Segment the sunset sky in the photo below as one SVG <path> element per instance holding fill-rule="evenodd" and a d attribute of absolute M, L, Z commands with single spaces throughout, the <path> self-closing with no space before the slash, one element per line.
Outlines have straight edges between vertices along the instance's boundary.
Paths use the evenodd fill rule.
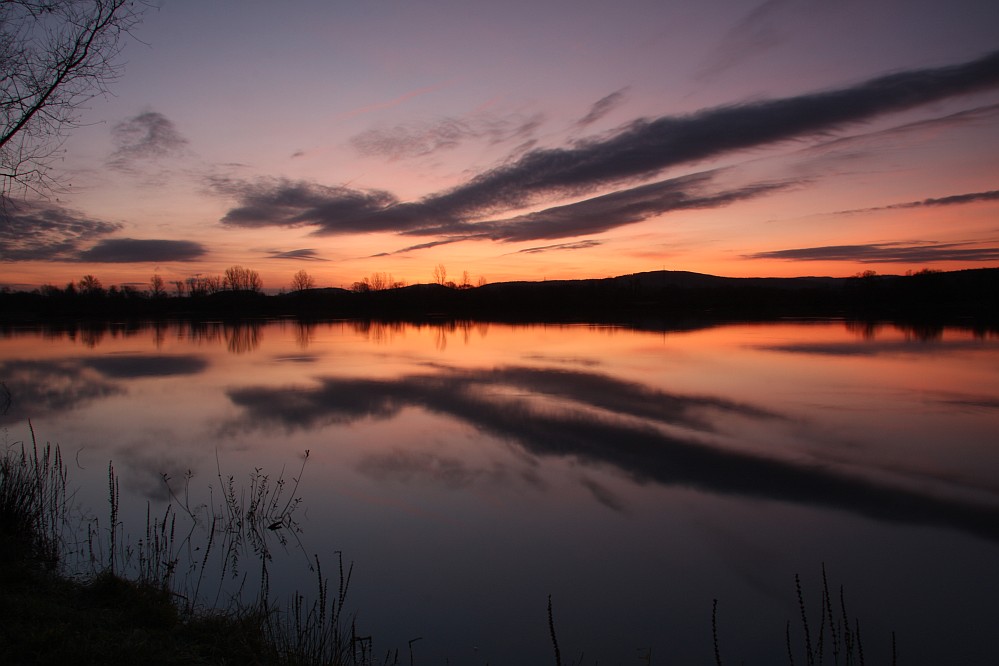
<path fill-rule="evenodd" d="M 734 276 L 850 275 L 870 269 L 881 273 L 999 266 L 999 3 L 994 0 L 745 1 L 433 0 L 163 0 L 136 30 L 111 96 L 90 101 L 54 175 L 66 186 L 45 200 L 18 200 L 0 224 L 0 285 L 23 289 L 96 275 L 105 284 L 147 285 L 154 272 L 170 282 L 240 264 L 258 270 L 268 292 L 289 287 L 293 273 L 305 268 L 320 286 L 346 286 L 377 271 L 409 283 L 430 282 L 439 263 L 458 281 L 466 270 L 472 282 L 603 277 L 665 268 Z"/>

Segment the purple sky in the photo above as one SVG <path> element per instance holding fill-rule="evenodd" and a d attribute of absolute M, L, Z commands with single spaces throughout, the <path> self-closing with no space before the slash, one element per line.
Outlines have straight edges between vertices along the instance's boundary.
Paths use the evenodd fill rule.
<path fill-rule="evenodd" d="M 755 2 L 463 2 L 376 0 L 293 2 L 164 0 L 139 26 L 112 96 L 91 101 L 55 175 L 71 186 L 43 201 L 20 201 L 0 233 L 0 284 L 23 288 L 95 275 L 107 284 L 146 284 L 154 272 L 171 281 L 240 264 L 259 270 L 269 291 L 289 286 L 292 274 L 305 268 L 320 286 L 344 286 L 378 271 L 407 282 L 429 282 L 438 263 L 455 279 L 487 280 L 595 277 L 666 268 L 735 276 L 833 274 L 999 266 L 999 3 L 982 1 L 815 2 L 803 0 Z"/>

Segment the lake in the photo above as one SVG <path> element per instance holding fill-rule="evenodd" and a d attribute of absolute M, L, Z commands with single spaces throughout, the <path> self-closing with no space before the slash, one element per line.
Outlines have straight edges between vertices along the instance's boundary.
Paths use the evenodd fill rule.
<path fill-rule="evenodd" d="M 719 652 L 724 663 L 785 664 L 788 620 L 796 663 L 804 663 L 804 640 L 794 580 L 799 575 L 814 643 L 821 617 L 822 566 L 827 571 L 835 617 L 840 617 L 840 585 L 850 621 L 859 625 L 866 663 L 890 663 L 893 631 L 900 664 L 995 664 L 999 598 L 999 334 L 956 328 L 932 329 L 818 320 L 716 325 L 664 331 L 611 326 L 276 321 L 241 325 L 222 323 L 4 328 L 0 333 L 0 375 L 13 400 L 1 421 L 8 446 L 30 439 L 29 418 L 39 441 L 60 444 L 80 512 L 106 514 L 109 460 L 120 483 L 121 521 L 134 540 L 143 534 L 147 507 L 158 516 L 172 494 L 192 493 L 191 506 L 216 501 L 229 474 L 241 485 L 258 469 L 273 480 L 300 478 L 299 536 L 275 562 L 269 583 L 274 597 L 316 587 L 307 563 L 314 553 L 334 573 L 337 551 L 354 564 L 347 603 L 380 659 L 390 648 L 419 664 L 553 664 L 547 609 L 549 594 L 563 664 L 714 664 L 713 602 Z"/>

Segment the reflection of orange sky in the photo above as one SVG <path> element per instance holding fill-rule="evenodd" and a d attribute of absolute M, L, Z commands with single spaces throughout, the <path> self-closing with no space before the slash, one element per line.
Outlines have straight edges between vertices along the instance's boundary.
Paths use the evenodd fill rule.
<path fill-rule="evenodd" d="M 534 393 L 526 386 L 491 381 L 492 371 L 515 367 L 609 379 L 668 397 L 705 398 L 705 405 L 690 407 L 712 427 L 702 430 L 662 423 L 654 427 L 715 446 L 771 457 L 855 468 L 895 470 L 888 475 L 915 473 L 932 478 L 966 480 L 988 488 L 998 470 L 986 444 L 994 439 L 995 411 L 983 406 L 999 398 L 996 338 L 977 338 L 969 331 L 949 329 L 927 340 L 892 325 L 868 329 L 839 322 L 740 324 L 683 332 L 643 332 L 608 326 L 468 324 L 425 325 L 336 322 L 305 326 L 286 321 L 235 330 L 222 326 L 193 329 L 180 323 L 127 336 L 117 332 L 85 336 L 18 334 L 0 340 L 0 359 L 73 362 L 90 358 L 153 355 L 200 358 L 206 365 L 192 374 L 136 376 L 105 374 L 101 365 L 88 366 L 75 382 L 98 380 L 116 387 L 116 391 L 83 402 L 68 414 L 44 413 L 44 438 L 91 447 L 88 456 L 162 457 L 157 447 L 170 442 L 179 466 L 209 465 L 216 446 L 229 459 L 245 449 L 263 461 L 277 461 L 307 449 L 355 462 L 404 450 L 434 470 L 438 460 L 459 459 L 472 469 L 487 470 L 498 460 L 514 466 L 509 449 L 495 447 L 505 440 L 476 425 L 405 403 L 388 418 L 365 417 L 355 421 L 321 420 L 318 428 L 288 429 L 277 421 L 259 431 L 238 425 L 241 412 L 227 397 L 229 390 L 248 387 L 310 392 L 324 380 L 394 380 L 465 373 L 478 396 L 517 401 L 540 413 L 583 412 L 617 418 L 603 409 L 559 394 Z M 774 416 L 754 416 L 716 406 L 719 402 L 747 406 Z"/>

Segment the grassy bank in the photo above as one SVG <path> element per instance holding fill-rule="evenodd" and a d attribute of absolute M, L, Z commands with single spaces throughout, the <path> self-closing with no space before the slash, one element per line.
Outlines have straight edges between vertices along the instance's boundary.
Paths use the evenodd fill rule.
<path fill-rule="evenodd" d="M 40 446 L 33 441 L 6 446 L 0 458 L 0 612 L 0 664 L 268 664 L 291 665 L 370 663 L 369 643 L 355 637 L 351 620 L 343 613 L 349 569 L 332 596 L 316 559 L 317 597 L 312 603 L 296 592 L 286 607 L 279 608 L 269 598 L 267 584 L 272 541 L 280 530 L 294 530 L 295 497 L 285 498 L 289 484 L 257 472 L 248 489 L 239 489 L 231 477 L 224 479 L 224 501 L 206 516 L 183 504 L 181 514 L 189 519 L 191 530 L 177 529 L 177 512 L 169 508 L 163 518 L 148 518 L 145 534 L 132 544 L 123 534 L 117 518 L 117 478 L 109 465 L 109 520 L 85 519 L 85 539 L 80 539 L 79 518 L 71 519 L 66 472 L 58 447 Z M 199 602 L 202 579 L 212 557 L 221 576 L 238 573 L 237 564 L 253 571 L 261 586 L 254 601 L 245 602 L 233 597 L 224 610 Z M 87 572 L 67 568 L 64 555 L 84 552 Z M 192 542 L 196 523 L 209 521 L 206 540 L 196 546 Z M 196 560 L 184 560 L 183 554 L 199 553 Z"/>

